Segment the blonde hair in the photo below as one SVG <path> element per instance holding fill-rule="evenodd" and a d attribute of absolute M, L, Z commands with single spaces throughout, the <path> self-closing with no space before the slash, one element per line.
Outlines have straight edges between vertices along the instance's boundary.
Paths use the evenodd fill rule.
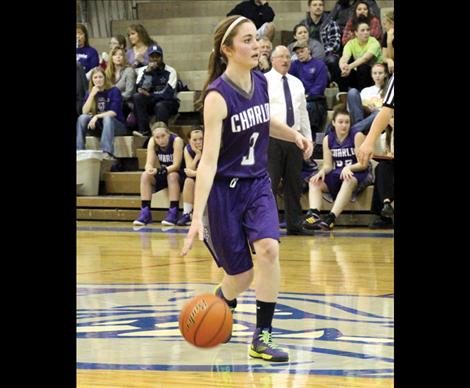
<path fill-rule="evenodd" d="M 104 77 L 104 85 L 103 90 L 105 91 L 111 89 L 113 86 L 110 81 L 106 74 L 106 72 L 99 66 L 92 69 L 90 75 L 88 92 L 91 93 L 92 88 L 95 86 L 93 82 L 93 76 L 98 72 L 102 73 Z M 96 95 L 93 102 L 93 103 L 90 109 L 90 112 L 94 115 L 96 114 L 97 110 L 97 106 Z"/>
<path fill-rule="evenodd" d="M 161 121 L 157 121 L 159 122 L 155 122 L 151 127 L 152 135 L 156 130 L 161 128 L 166 130 L 165 131 L 168 133 L 170 133 L 169 129 L 165 122 Z"/>
<path fill-rule="evenodd" d="M 108 64 L 105 71 L 106 77 L 106 78 L 110 80 L 111 83 L 115 84 L 117 81 L 115 77 L 116 73 L 116 70 L 115 65 L 112 59 L 112 58 L 116 53 L 118 50 L 122 51 L 123 57 L 123 61 L 122 66 L 125 68 L 130 66 L 127 61 L 126 51 L 125 49 L 118 46 L 118 47 L 113 48 L 110 53 L 110 58 L 108 62 Z"/>

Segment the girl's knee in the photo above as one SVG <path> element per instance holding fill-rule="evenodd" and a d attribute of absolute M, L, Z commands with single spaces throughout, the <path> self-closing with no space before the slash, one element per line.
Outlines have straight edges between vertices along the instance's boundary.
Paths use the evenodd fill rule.
<path fill-rule="evenodd" d="M 249 288 L 253 281 L 254 277 L 254 273 L 253 268 L 241 274 L 230 276 L 230 282 L 232 286 L 236 291 L 238 293 L 240 293 L 244 291 Z"/>
<path fill-rule="evenodd" d="M 266 261 L 271 263 L 277 261 L 279 256 L 279 244 L 276 240 L 272 239 L 263 239 L 258 242 L 255 247 L 256 251 L 257 259 L 262 261 Z"/>

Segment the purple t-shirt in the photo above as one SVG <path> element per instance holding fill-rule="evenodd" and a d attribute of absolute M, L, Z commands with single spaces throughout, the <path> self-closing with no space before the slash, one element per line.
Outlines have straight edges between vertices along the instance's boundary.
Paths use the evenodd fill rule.
<path fill-rule="evenodd" d="M 95 48 L 88 46 L 84 46 L 86 47 L 76 48 L 76 58 L 77 62 L 81 63 L 84 68 L 86 73 L 90 71 L 93 68 L 99 66 L 99 56 L 97 51 Z"/>
<path fill-rule="evenodd" d="M 269 140 L 269 129 L 270 121 L 269 100 L 266 77 L 261 73 L 252 69 L 251 74 L 252 82 L 251 93 L 247 93 L 235 85 L 224 73 L 208 86 L 206 94 L 213 90 L 219 92 L 226 102 L 227 108 L 227 117 L 223 120 L 221 145 L 217 167 L 216 178 L 229 178 L 233 177 L 244 178 L 259 177 L 267 173 L 267 152 Z"/>
<path fill-rule="evenodd" d="M 100 113 L 108 111 L 114 111 L 116 114 L 116 119 L 123 123 L 125 122 L 124 117 L 122 110 L 122 99 L 120 90 L 116 86 L 109 89 L 98 93 L 97 93 L 95 97 L 97 104 L 97 113 Z M 89 95 L 89 91 L 87 91 L 85 95 L 84 99 L 85 103 Z"/>

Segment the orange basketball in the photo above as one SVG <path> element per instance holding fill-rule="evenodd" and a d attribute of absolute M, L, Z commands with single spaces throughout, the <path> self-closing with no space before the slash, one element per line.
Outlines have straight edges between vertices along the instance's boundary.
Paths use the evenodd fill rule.
<path fill-rule="evenodd" d="M 190 343 L 198 347 L 207 348 L 214 347 L 225 341 L 231 332 L 233 323 L 232 314 L 227 304 L 217 296 L 209 294 L 198 295 L 191 299 L 182 309 L 179 318 L 179 329 L 184 338 Z"/>

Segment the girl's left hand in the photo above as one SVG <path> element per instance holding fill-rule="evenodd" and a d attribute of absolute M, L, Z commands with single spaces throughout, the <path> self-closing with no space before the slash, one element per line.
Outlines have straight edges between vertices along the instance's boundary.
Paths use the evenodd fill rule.
<path fill-rule="evenodd" d="M 87 127 L 92 130 L 95 129 L 96 123 L 98 119 L 96 116 L 93 116 L 93 117 L 89 122 Z"/>
<path fill-rule="evenodd" d="M 352 171 L 351 171 L 349 166 L 347 166 L 343 168 L 340 175 L 340 179 L 347 181 L 351 180 L 354 175 Z"/>

